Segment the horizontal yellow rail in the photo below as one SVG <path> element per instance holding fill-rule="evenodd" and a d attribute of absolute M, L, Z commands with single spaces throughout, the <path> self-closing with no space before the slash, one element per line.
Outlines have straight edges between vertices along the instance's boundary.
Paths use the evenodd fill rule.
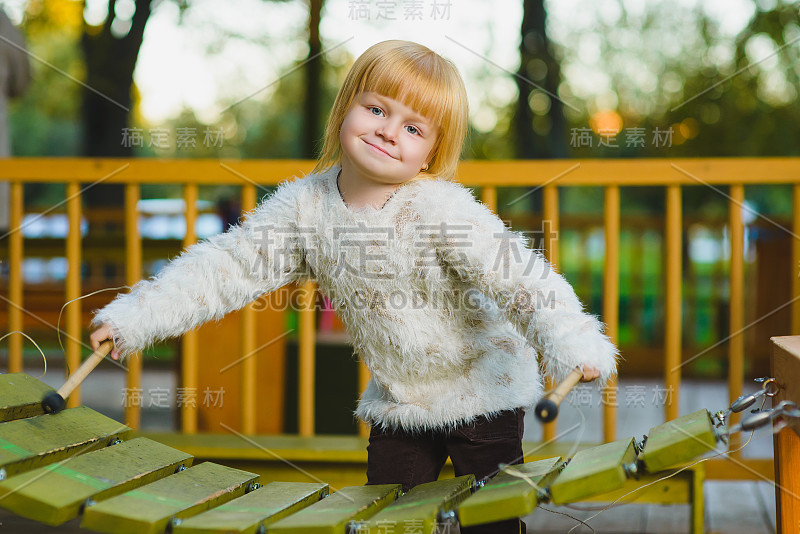
<path fill-rule="evenodd" d="M 555 185 L 560 186 L 644 186 L 679 185 L 796 184 L 800 178 L 800 160 L 793 158 L 688 158 L 684 159 L 627 159 L 605 160 L 594 159 L 523 161 L 465 161 L 459 165 L 458 180 L 468 185 L 497 187 Z M 14 158 L 0 162 L 0 176 L 9 181 L 61 183 L 77 180 L 88 183 L 192 183 L 198 185 L 242 184 L 275 185 L 295 175 L 301 176 L 313 170 L 314 162 L 306 160 L 206 160 L 39 158 Z"/>

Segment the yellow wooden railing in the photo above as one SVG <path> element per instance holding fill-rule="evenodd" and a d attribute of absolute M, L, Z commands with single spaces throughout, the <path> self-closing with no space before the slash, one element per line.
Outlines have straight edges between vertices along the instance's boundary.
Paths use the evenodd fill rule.
<path fill-rule="evenodd" d="M 552 232 L 559 232 L 559 189 L 576 186 L 604 186 L 605 253 L 603 321 L 612 340 L 617 338 L 619 299 L 620 188 L 631 186 L 664 186 L 666 199 L 666 274 L 664 388 L 672 393 L 672 402 L 665 403 L 665 419 L 678 417 L 681 370 L 682 213 L 681 190 L 684 186 L 728 187 L 728 196 L 730 237 L 729 397 L 731 401 L 741 394 L 744 380 L 744 290 L 743 225 L 741 213 L 746 185 L 793 184 L 792 265 L 800 265 L 800 158 L 731 158 L 723 159 L 558 160 L 538 161 L 474 161 L 461 163 L 458 180 L 467 185 L 481 188 L 481 201 L 496 211 L 497 187 L 539 187 L 543 189 L 543 217 Z M 70 300 L 81 296 L 80 264 L 81 260 L 81 187 L 98 183 L 125 183 L 126 279 L 130 285 L 142 277 L 141 237 L 138 232 L 136 207 L 142 184 L 182 184 L 187 208 L 184 247 L 194 242 L 198 185 L 240 185 L 242 210 L 256 206 L 256 187 L 274 185 L 290 177 L 310 172 L 313 161 L 285 160 L 239 160 L 71 159 L 21 158 L 0 161 L 0 177 L 10 182 L 10 232 L 7 237 L 9 255 L 8 330 L 21 330 L 24 307 L 22 285 L 23 238 L 19 229 L 23 218 L 23 185 L 27 183 L 66 183 L 66 210 L 68 215 L 66 299 Z M 305 298 L 299 321 L 299 433 L 304 436 L 314 435 L 314 369 L 315 325 L 312 282 L 307 282 L 303 292 Z M 253 358 L 247 358 L 241 368 L 241 431 L 246 434 L 255 432 L 256 385 Z M 68 368 L 75 368 L 80 362 L 82 327 L 80 301 L 76 301 L 66 312 L 66 356 Z M 197 386 L 198 352 L 196 334 L 187 334 L 182 345 L 181 384 L 189 389 Z M 240 331 L 243 355 L 255 350 L 254 311 L 245 310 Z M 792 333 L 800 334 L 800 278 L 792 277 Z M 616 403 L 604 402 L 604 440 L 616 439 Z M 22 370 L 21 337 L 13 336 L 8 340 L 9 372 Z M 195 433 L 197 428 L 197 409 L 185 402 L 182 408 L 182 432 Z M 141 388 L 141 358 L 129 359 L 128 387 Z M 125 423 L 138 429 L 141 405 L 126 406 Z M 558 240 L 547 239 L 549 261 L 558 265 Z M 362 391 L 369 375 L 362 366 L 358 374 Z M 545 428 L 545 439 L 553 438 L 555 430 L 552 424 Z M 69 398 L 70 407 L 80 403 L 79 391 Z"/>

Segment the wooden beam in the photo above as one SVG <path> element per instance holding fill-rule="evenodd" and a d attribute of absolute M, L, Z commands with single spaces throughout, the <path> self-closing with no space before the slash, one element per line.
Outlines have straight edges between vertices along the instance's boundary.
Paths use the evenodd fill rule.
<path fill-rule="evenodd" d="M 240 358 L 243 358 L 239 369 L 240 385 L 240 412 L 241 416 L 240 427 L 242 433 L 251 435 L 256 433 L 257 412 L 256 408 L 258 404 L 257 395 L 257 360 L 255 355 L 256 347 L 256 323 L 255 310 L 248 304 L 241 312 L 240 332 L 241 348 Z M 241 197 L 241 212 L 248 212 L 256 207 L 256 188 L 251 184 L 242 186 Z"/>
<path fill-rule="evenodd" d="M 142 253 L 141 238 L 138 226 L 138 202 L 140 198 L 140 186 L 136 184 L 127 184 L 125 190 L 125 231 L 126 241 L 125 245 L 126 257 L 126 284 L 131 287 L 142 278 Z M 126 382 L 127 392 L 125 396 L 124 415 L 125 424 L 133 429 L 139 430 L 141 421 L 141 403 L 133 399 L 139 399 L 138 394 L 141 390 L 142 362 L 142 353 L 134 353 L 127 360 L 127 369 Z M 133 398 L 132 393 L 138 395 Z"/>
<path fill-rule="evenodd" d="M 591 186 L 603 185 L 632 186 L 761 184 L 796 184 L 800 162 L 796 157 L 771 158 L 684 158 L 676 162 L 660 158 L 624 159 L 586 159 L 519 161 L 498 160 L 490 161 L 466 160 L 459 165 L 458 181 L 470 186 L 510 187 L 543 185 L 554 176 L 579 164 L 578 168 L 559 178 L 559 187 L 580 185 Z M 308 174 L 316 162 L 312 160 L 238 160 L 194 159 L 42 158 L 11 158 L 0 162 L 0 175 L 11 181 L 54 183 L 101 180 L 105 183 L 185 183 L 187 175 L 198 185 L 242 184 L 275 185 L 293 177 Z"/>
<path fill-rule="evenodd" d="M 309 437 L 314 435 L 315 417 L 315 310 L 316 283 L 307 280 L 301 287 L 301 308 L 299 312 L 299 338 L 298 361 L 299 380 L 298 387 L 298 404 L 299 432 L 301 436 Z"/>
<path fill-rule="evenodd" d="M 543 208 L 542 237 L 544 240 L 545 255 L 552 268 L 557 269 L 559 250 L 558 236 L 559 228 L 559 193 L 558 188 L 554 185 L 548 185 L 543 187 Z M 551 422 L 543 424 L 543 430 L 542 441 L 550 441 L 555 439 L 558 421 L 557 419 Z M 545 379 L 545 391 L 553 391 L 557 385 L 551 377 L 547 376 Z"/>
<path fill-rule="evenodd" d="M 603 312 L 602 319 L 606 325 L 606 333 L 613 343 L 617 343 L 618 336 L 619 298 L 619 248 L 620 226 L 620 191 L 618 186 L 610 186 L 605 188 L 605 206 L 604 219 L 605 241 L 605 265 L 603 277 Z M 603 394 L 603 437 L 605 443 L 616 441 L 617 412 L 618 402 L 618 387 L 616 377 L 608 381 Z"/>
<path fill-rule="evenodd" d="M 184 334 L 182 341 L 181 364 L 181 385 L 187 393 L 196 395 L 198 387 L 198 347 L 197 332 L 193 330 Z M 186 231 L 183 243 L 185 249 L 197 242 L 196 230 L 198 186 L 195 182 L 184 185 L 184 192 Z M 183 433 L 192 434 L 197 433 L 197 409 L 196 402 L 184 402 L 181 408 L 181 428 Z"/>
<path fill-rule="evenodd" d="M 743 185 L 733 185 L 730 189 L 729 212 L 730 257 L 729 264 L 729 326 L 728 353 L 729 366 L 728 375 L 729 403 L 733 403 L 742 393 L 744 378 L 744 231 L 742 219 L 742 213 L 745 197 Z M 729 447 L 733 450 L 740 448 L 741 439 L 741 433 L 731 436 Z M 739 421 L 741 415 L 737 413 L 731 415 L 729 424 L 734 424 Z M 736 451 L 731 454 L 737 458 L 741 458 L 741 451 Z"/>
<path fill-rule="evenodd" d="M 665 267 L 665 332 L 664 385 L 669 401 L 665 403 L 665 420 L 670 421 L 678 418 L 680 402 L 682 331 L 682 233 L 681 186 L 672 185 L 667 187 L 665 231 L 666 258 Z"/>
<path fill-rule="evenodd" d="M 23 237 L 22 224 L 24 213 L 23 183 L 14 181 L 10 186 L 9 243 L 9 292 L 8 315 L 8 328 L 10 332 L 16 331 L 23 332 L 23 287 L 24 281 L 22 277 L 23 245 Z M 9 357 L 8 368 L 8 373 L 17 373 L 22 371 L 22 335 L 16 334 L 9 337 L 8 342 L 8 353 Z"/>
<path fill-rule="evenodd" d="M 78 369 L 81 361 L 82 334 L 81 323 L 81 317 L 82 301 L 78 300 L 81 295 L 81 195 L 80 184 L 76 182 L 69 182 L 66 189 L 66 203 L 68 223 L 68 231 L 66 241 L 66 255 L 68 267 L 65 285 L 65 303 L 68 303 L 65 310 L 65 328 L 66 336 L 62 336 L 66 353 L 65 358 L 65 374 L 68 375 Z M 75 407 L 80 405 L 81 397 L 80 385 L 71 394 L 67 400 L 67 407 Z"/>

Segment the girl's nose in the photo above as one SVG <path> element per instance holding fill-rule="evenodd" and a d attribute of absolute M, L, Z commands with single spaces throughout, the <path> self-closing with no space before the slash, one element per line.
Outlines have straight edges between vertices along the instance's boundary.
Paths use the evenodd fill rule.
<path fill-rule="evenodd" d="M 375 132 L 380 136 L 389 141 L 393 141 L 397 138 L 398 125 L 391 123 L 393 124 L 384 124 Z"/>

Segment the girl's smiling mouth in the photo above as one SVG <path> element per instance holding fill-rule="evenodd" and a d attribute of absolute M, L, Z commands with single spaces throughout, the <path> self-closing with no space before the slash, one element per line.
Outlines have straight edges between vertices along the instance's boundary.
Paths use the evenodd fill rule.
<path fill-rule="evenodd" d="M 396 159 L 390 154 L 384 150 L 373 144 L 365 140 L 364 141 L 365 143 L 375 150 L 385 155 L 394 159 Z"/>

